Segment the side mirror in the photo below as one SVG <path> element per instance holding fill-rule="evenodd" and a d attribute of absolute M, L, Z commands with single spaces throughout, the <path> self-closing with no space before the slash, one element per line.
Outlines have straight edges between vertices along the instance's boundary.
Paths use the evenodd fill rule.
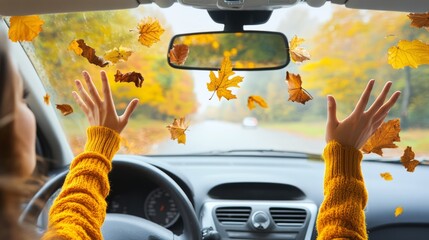
<path fill-rule="evenodd" d="M 279 32 L 253 31 L 245 31 L 241 32 L 211 32 L 182 34 L 174 36 L 169 44 L 168 55 L 168 62 L 171 67 L 175 68 L 197 70 L 219 70 L 224 56 L 229 56 L 233 64 L 233 70 L 270 70 L 284 68 L 290 62 L 288 41 L 285 35 Z"/>

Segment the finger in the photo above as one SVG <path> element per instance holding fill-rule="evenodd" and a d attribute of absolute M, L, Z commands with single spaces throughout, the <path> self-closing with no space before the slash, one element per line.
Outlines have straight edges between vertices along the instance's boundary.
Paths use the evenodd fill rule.
<path fill-rule="evenodd" d="M 328 116 L 327 123 L 328 125 L 333 124 L 337 125 L 338 124 L 338 120 L 336 114 L 336 102 L 334 97 L 330 95 L 328 95 L 327 98 L 327 107 L 328 111 L 327 118 Z"/>
<path fill-rule="evenodd" d="M 372 78 L 368 83 L 357 104 L 353 112 L 361 113 L 365 111 L 366 106 L 370 97 L 371 92 L 374 84 L 374 80 Z"/>
<path fill-rule="evenodd" d="M 139 100 L 137 99 L 133 99 L 128 105 L 125 111 L 124 110 L 124 114 L 121 117 L 122 120 L 126 122 L 127 122 L 129 118 L 136 108 L 138 104 Z"/>
<path fill-rule="evenodd" d="M 381 93 L 380 94 L 368 110 L 367 112 L 372 113 L 374 113 L 378 111 L 378 110 L 383 104 L 389 91 L 392 84 L 390 81 L 386 83 Z"/>
<path fill-rule="evenodd" d="M 113 106 L 113 100 L 111 91 L 107 76 L 105 71 L 101 71 L 100 73 L 102 81 L 102 88 L 104 97 L 104 101 L 105 101 L 112 104 Z"/>
<path fill-rule="evenodd" d="M 88 108 L 82 99 L 78 94 L 77 92 L 73 91 L 72 94 L 75 100 L 75 101 L 86 115 L 88 115 L 89 111 L 88 112 Z"/>
<path fill-rule="evenodd" d="M 386 103 L 378 110 L 374 116 L 374 119 L 378 119 L 385 115 L 387 116 L 387 114 L 393 106 L 396 103 L 400 96 L 400 91 L 396 91 L 396 92 L 392 94 L 392 95 Z"/>
<path fill-rule="evenodd" d="M 86 84 L 88 88 L 89 93 L 92 98 L 93 102 L 94 102 L 99 105 L 101 104 L 101 99 L 97 90 L 88 72 L 87 71 L 83 71 L 82 74 L 84 77 Z"/>
<path fill-rule="evenodd" d="M 92 108 L 94 107 L 94 103 L 91 98 L 90 98 L 88 94 L 83 86 L 82 82 L 79 80 L 75 80 L 75 83 L 77 87 L 80 94 L 81 95 L 79 95 L 85 104 L 88 108 Z"/>

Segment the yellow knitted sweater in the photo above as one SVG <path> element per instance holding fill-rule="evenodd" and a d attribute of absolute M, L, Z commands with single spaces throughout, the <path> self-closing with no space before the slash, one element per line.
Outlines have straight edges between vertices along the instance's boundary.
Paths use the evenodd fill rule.
<path fill-rule="evenodd" d="M 101 228 L 105 218 L 107 205 L 105 199 L 110 190 L 108 175 L 111 169 L 111 161 L 115 153 L 118 151 L 120 143 L 120 136 L 114 131 L 105 127 L 90 127 L 87 131 L 88 137 L 84 152 L 76 157 L 72 162 L 70 166 L 70 170 L 60 193 L 50 210 L 48 230 L 42 238 L 43 240 L 52 239 L 64 239 L 77 240 L 84 239 L 93 240 L 102 239 Z"/>
<path fill-rule="evenodd" d="M 362 158 L 362 153 L 357 149 L 350 147 L 345 147 L 334 141 L 330 141 L 326 146 L 323 155 L 325 162 L 324 195 L 324 199 L 319 210 L 317 221 L 318 240 L 347 239 L 359 240 L 364 239 L 368 239 L 366 228 L 364 211 L 367 201 L 367 192 L 365 187 L 360 165 Z"/>

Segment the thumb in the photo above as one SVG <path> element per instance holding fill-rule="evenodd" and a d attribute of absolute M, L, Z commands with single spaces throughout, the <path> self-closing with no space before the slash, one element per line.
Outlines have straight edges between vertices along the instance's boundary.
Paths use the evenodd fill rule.
<path fill-rule="evenodd" d="M 327 124 L 329 125 L 333 124 L 336 125 L 338 124 L 338 120 L 336 114 L 336 103 L 335 99 L 332 95 L 328 95 L 327 98 Z"/>

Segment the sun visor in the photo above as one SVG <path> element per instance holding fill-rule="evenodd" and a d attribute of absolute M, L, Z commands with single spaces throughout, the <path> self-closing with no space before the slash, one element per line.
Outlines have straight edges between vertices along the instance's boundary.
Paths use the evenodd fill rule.
<path fill-rule="evenodd" d="M 139 2 L 135 0 L 36 0 L 0 0 L 0 15 L 7 16 L 29 15 L 36 14 L 56 13 L 88 11 L 107 10 L 120 9 L 135 8 L 139 6 Z"/>
<path fill-rule="evenodd" d="M 414 12 L 425 12 L 429 11 L 429 1 L 425 0 L 349 0 L 344 4 L 349 8 L 361 9 L 384 10 L 391 11 Z"/>

